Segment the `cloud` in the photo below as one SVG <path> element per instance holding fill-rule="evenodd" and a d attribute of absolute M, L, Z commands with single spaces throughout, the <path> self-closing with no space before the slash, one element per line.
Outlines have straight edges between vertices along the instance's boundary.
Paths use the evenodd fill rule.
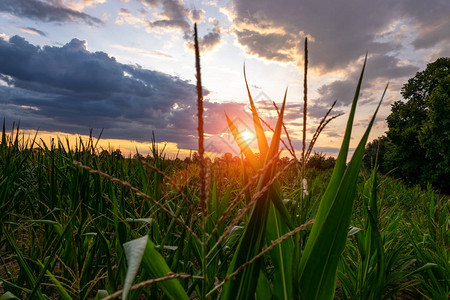
<path fill-rule="evenodd" d="M 201 9 L 194 9 L 190 11 L 190 18 L 192 22 L 201 23 L 204 21 L 205 17 L 205 11 Z"/>
<path fill-rule="evenodd" d="M 193 49 L 193 24 L 203 22 L 205 18 L 205 10 L 195 8 L 189 9 L 185 7 L 183 2 L 179 0 L 138 0 L 143 4 L 151 8 L 159 10 L 156 14 L 156 19 L 152 20 L 145 20 L 150 30 L 160 29 L 175 29 L 183 32 L 183 37 L 186 41 L 186 47 L 189 49 Z M 216 46 L 220 44 L 221 38 L 221 28 L 217 20 L 212 24 L 212 28 L 204 36 L 199 38 L 199 41 L 203 52 L 207 52 L 213 50 Z M 119 22 L 125 21 L 125 17 L 120 17 Z M 128 19 L 132 19 L 131 15 L 127 15 Z"/>
<path fill-rule="evenodd" d="M 197 149 L 197 124 L 196 89 L 194 84 L 166 74 L 132 65 L 121 64 L 104 52 L 89 52 L 86 41 L 73 39 L 62 47 L 34 46 L 21 37 L 13 36 L 7 41 L 0 38 L 0 118 L 5 118 L 9 122 L 20 120 L 22 129 L 38 129 L 46 131 L 87 134 L 90 128 L 98 129 L 105 128 L 103 138 L 123 139 L 147 142 L 151 140 L 152 131 L 154 131 L 158 142 L 163 141 L 175 143 L 182 149 Z M 208 102 L 208 93 L 205 89 L 204 118 L 207 150 L 221 153 L 226 152 L 239 153 L 235 142 L 229 131 L 225 116 L 225 111 L 241 131 L 253 131 L 253 125 L 248 104 L 230 102 L 222 103 Z M 268 123 L 274 126 L 276 118 L 271 101 L 262 96 L 255 95 L 258 110 Z M 286 106 L 286 124 L 297 121 L 301 118 L 301 105 L 289 102 Z M 317 110 L 312 106 L 309 111 L 311 116 Z"/>
<path fill-rule="evenodd" d="M 2 114 L 9 121 L 21 120 L 22 128 L 73 133 L 86 133 L 89 128 L 105 128 L 105 137 L 143 141 L 149 141 L 153 129 L 159 140 L 178 143 L 183 148 L 195 148 L 196 122 L 195 86 L 187 81 L 155 71 L 144 69 L 136 66 L 121 64 L 104 52 L 91 52 L 87 50 L 86 42 L 75 39 L 61 47 L 46 46 L 42 48 L 31 44 L 19 36 L 15 36 L 6 41 L 0 38 L 0 103 Z M 214 114 L 215 104 L 206 105 Z M 223 120 L 223 105 L 218 105 L 222 114 Z"/>
<path fill-rule="evenodd" d="M 46 34 L 44 32 L 34 28 L 30 27 L 19 27 L 19 29 L 23 32 L 34 35 L 37 35 L 44 36 L 45 38 Z"/>
<path fill-rule="evenodd" d="M 212 50 L 221 43 L 221 31 L 220 27 L 217 22 L 212 29 L 205 35 L 199 39 L 200 52 L 203 53 L 208 52 Z M 185 38 L 188 42 L 186 44 L 187 47 L 192 50 L 194 49 L 194 44 L 192 35 L 187 35 L 189 36 L 185 36 Z"/>
<path fill-rule="evenodd" d="M 370 90 L 374 85 L 377 80 L 381 80 L 387 83 L 388 81 L 412 75 L 419 70 L 416 66 L 409 64 L 405 65 L 401 65 L 399 59 L 393 56 L 376 54 L 369 57 L 363 79 L 363 87 L 360 94 L 361 103 L 367 103 L 374 100 Z M 338 100 L 336 106 L 340 107 L 349 105 L 352 101 L 361 71 L 360 69 L 356 69 L 343 80 L 337 80 L 319 87 L 318 92 L 321 96 L 315 101 L 316 105 L 330 105 L 334 100 Z"/>
<path fill-rule="evenodd" d="M 181 149 L 197 149 L 197 121 L 196 88 L 194 84 L 170 75 L 132 65 L 121 64 L 104 52 L 89 52 L 86 41 L 75 39 L 60 47 L 45 46 L 41 47 L 33 45 L 20 36 L 13 36 L 7 41 L 0 38 L 0 118 L 6 118 L 7 122 L 20 121 L 22 129 L 39 129 L 45 131 L 88 134 L 90 128 L 98 129 L 105 128 L 103 138 L 123 139 L 144 142 L 150 142 L 153 130 L 158 141 L 175 142 Z M 206 138 L 205 142 L 219 152 L 225 152 L 236 146 L 233 140 L 228 141 L 220 136 L 230 137 L 225 117 L 225 112 L 241 126 L 251 126 L 252 122 L 245 104 L 239 103 L 216 103 L 205 100 L 204 105 L 205 109 L 204 118 Z M 204 89 L 204 93 L 206 100 L 210 92 Z"/>
<path fill-rule="evenodd" d="M 392 24 L 400 22 L 410 25 L 409 32 L 415 36 L 412 43 L 415 48 L 430 48 L 445 39 L 449 43 L 450 18 L 450 6 L 448 1 L 437 0 L 423 1 L 419 0 L 405 1 L 391 1 L 382 5 L 374 1 L 346 0 L 324 1 L 295 1 L 283 0 L 279 1 L 263 0 L 259 1 L 245 0 L 232 0 L 229 15 L 233 23 L 233 30 L 239 43 L 245 47 L 247 52 L 265 59 L 283 62 L 293 62 L 302 66 L 302 45 L 304 36 L 308 36 L 310 41 L 310 65 L 327 72 L 344 69 L 367 51 L 371 53 L 384 55 L 398 51 L 401 44 L 395 43 L 389 40 L 379 40 L 379 34 L 384 31 Z"/>
<path fill-rule="evenodd" d="M 290 35 L 279 33 L 260 33 L 255 30 L 244 29 L 235 31 L 239 43 L 246 46 L 249 53 L 262 57 L 269 60 L 273 60 L 283 62 L 290 62 L 294 60 L 295 51 L 291 51 L 298 48 L 297 46 L 298 42 Z"/>
<path fill-rule="evenodd" d="M 137 0 L 147 7 L 138 9 L 139 15 L 134 15 L 129 9 L 121 8 L 116 19 L 116 24 L 123 24 L 125 23 L 139 27 L 145 26 L 147 32 L 163 32 L 167 30 L 176 30 L 183 32 L 183 39 L 186 41 L 185 46 L 189 49 L 193 50 L 193 27 L 194 23 L 202 23 L 205 19 L 205 10 L 195 8 L 189 9 L 184 6 L 184 3 L 178 0 Z M 204 36 L 199 36 L 199 41 L 202 53 L 208 52 L 216 48 L 221 43 L 221 28 L 219 22 L 214 19 L 211 23 L 212 27 L 207 32 Z M 154 9 L 150 19 L 146 8 Z"/>
<path fill-rule="evenodd" d="M 87 7 L 93 6 L 98 4 L 102 4 L 106 2 L 108 0 L 69 0 L 67 4 L 72 9 L 80 11 Z M 60 0 L 56 0 L 57 2 L 62 1 Z"/>
<path fill-rule="evenodd" d="M 191 26 L 189 22 L 190 12 L 187 8 L 185 8 L 182 2 L 178 0 L 142 0 L 142 2 L 151 6 L 152 7 L 157 7 L 159 4 L 162 8 L 162 10 L 159 14 L 160 19 L 154 21 L 150 21 L 149 24 L 151 27 L 172 28 L 180 29 L 185 32 L 190 30 Z"/>
<path fill-rule="evenodd" d="M 173 56 L 170 55 L 166 53 L 160 51 L 144 49 L 140 48 L 132 47 L 124 45 L 116 44 L 117 45 L 113 45 L 113 47 L 131 52 L 136 53 L 136 52 L 146 56 L 150 56 L 168 59 L 173 59 Z"/>
<path fill-rule="evenodd" d="M 121 8 L 118 13 L 118 17 L 117 17 L 115 22 L 116 24 L 120 24 L 127 23 L 133 25 L 144 25 L 144 27 L 147 23 L 144 18 L 140 17 L 133 16 L 130 10 L 123 8 Z"/>
<path fill-rule="evenodd" d="M 45 22 L 74 22 L 81 21 L 91 25 L 98 25 L 104 23 L 99 19 L 79 11 L 74 10 L 65 6 L 59 1 L 50 1 L 46 2 L 35 0 L 2 0 L 0 3 L 0 11 L 7 12 L 20 17 L 24 17 Z"/>

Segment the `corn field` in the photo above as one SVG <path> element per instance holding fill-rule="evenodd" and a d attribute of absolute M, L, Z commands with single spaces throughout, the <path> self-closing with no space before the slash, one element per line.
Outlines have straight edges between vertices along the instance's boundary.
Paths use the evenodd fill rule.
<path fill-rule="evenodd" d="M 219 160 L 212 163 L 204 158 L 200 57 L 197 44 L 196 60 L 199 121 L 199 159 L 195 162 L 168 158 L 153 140 L 152 155 L 126 158 L 113 151 L 101 151 L 93 137 L 87 142 L 81 139 L 74 145 L 60 138 L 49 144 L 20 134 L 19 125 L 10 128 L 3 122 L 0 152 L 0 299 L 320 299 L 448 299 L 450 291 L 450 267 L 449 246 L 450 204 L 448 197 L 437 194 L 430 188 L 409 187 L 376 172 L 376 162 L 373 170 L 361 170 L 361 164 L 367 140 L 376 116 L 375 112 L 352 157 L 348 157 L 353 121 L 364 74 L 365 62 L 358 82 L 339 154 L 333 170 L 318 170 L 307 167 L 313 144 L 308 148 L 304 145 L 298 160 L 283 122 L 286 96 L 279 106 L 278 119 L 271 138 L 267 138 L 247 84 L 248 94 L 259 151 L 259 156 L 244 142 L 239 131 L 227 115 L 229 129 L 241 148 L 242 160 L 227 162 Z M 294 155 L 292 159 L 280 159 L 282 146 Z M 332 118 L 327 113 L 317 131 L 317 136 Z M 306 84 L 307 51 L 305 47 L 305 110 L 307 106 Z M 304 131 L 308 122 L 304 113 Z"/>

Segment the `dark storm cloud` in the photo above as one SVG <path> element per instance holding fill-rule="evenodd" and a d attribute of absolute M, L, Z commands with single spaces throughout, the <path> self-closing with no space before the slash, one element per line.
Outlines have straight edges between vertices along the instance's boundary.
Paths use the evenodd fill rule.
<path fill-rule="evenodd" d="M 46 46 L 42 48 L 31 44 L 21 37 L 15 36 L 8 41 L 0 39 L 0 89 L 0 104 L 2 117 L 12 122 L 20 119 L 22 129 L 38 129 L 48 131 L 60 131 L 70 133 L 88 133 L 89 128 L 105 128 L 104 137 L 144 141 L 149 141 L 153 129 L 158 140 L 177 143 L 182 148 L 196 148 L 196 90 L 194 85 L 178 78 L 159 72 L 119 63 L 114 58 L 103 52 L 89 52 L 84 41 L 75 39 L 61 47 Z M 234 115 L 243 112 L 243 104 L 228 104 L 204 103 L 207 110 L 205 114 L 206 133 L 219 133 L 226 129 L 224 109 Z"/>
<path fill-rule="evenodd" d="M 287 0 L 279 1 L 263 0 L 259 1 L 245 0 L 233 0 L 232 4 L 234 31 L 240 43 L 247 47 L 248 52 L 270 60 L 297 62 L 301 65 L 301 45 L 304 35 L 310 35 L 310 57 L 311 65 L 321 67 L 326 71 L 345 68 L 348 64 L 354 61 L 367 51 L 378 54 L 385 54 L 391 51 L 395 51 L 402 45 L 388 41 L 381 41 L 377 39 L 378 35 L 396 21 L 404 21 L 416 35 L 413 46 L 417 48 L 428 48 L 443 40 L 449 41 L 450 11 L 450 2 L 446 0 L 434 0 L 426 1 L 418 0 L 404 1 L 390 0 L 380 3 L 376 1 L 346 0 L 312 1 L 297 1 Z"/>
<path fill-rule="evenodd" d="M 7 12 L 20 17 L 24 17 L 45 22 L 65 22 L 82 21 L 90 25 L 98 25 L 103 23 L 100 19 L 78 11 L 68 8 L 57 2 L 53 1 L 47 1 L 47 2 L 35 0 L 0 0 L 0 11 Z"/>

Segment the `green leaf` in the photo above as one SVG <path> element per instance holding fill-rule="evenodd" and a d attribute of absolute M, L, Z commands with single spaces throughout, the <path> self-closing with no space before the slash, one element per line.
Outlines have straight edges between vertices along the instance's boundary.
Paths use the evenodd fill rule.
<path fill-rule="evenodd" d="M 56 287 L 61 297 L 61 299 L 68 300 L 72 300 L 72 298 L 56 277 L 48 270 L 47 269 L 46 273 L 49 277 L 52 282 Z M 40 263 L 43 268 L 45 266 L 41 263 Z"/>
<path fill-rule="evenodd" d="M 130 289 L 140 265 L 142 264 L 145 271 L 154 279 L 166 276 L 172 272 L 159 252 L 155 249 L 155 245 L 148 239 L 148 235 L 135 240 L 128 242 L 123 245 L 127 259 L 129 265 L 124 285 L 122 298 L 125 299 Z M 170 299 L 184 299 L 188 300 L 189 298 L 177 279 L 171 279 L 156 283 L 159 287 Z"/>
<path fill-rule="evenodd" d="M 148 238 L 148 236 L 144 236 L 142 237 L 126 243 L 123 246 L 127 260 L 128 266 L 122 294 L 122 298 L 126 299 L 132 284 L 141 264 L 142 259 L 144 254 Z"/>
<path fill-rule="evenodd" d="M 227 274 L 231 274 L 237 270 L 241 265 L 249 261 L 260 252 L 263 246 L 269 208 L 271 190 L 264 193 L 256 202 L 253 209 L 250 217 L 228 269 Z M 263 259 L 260 258 L 248 266 L 233 278 L 225 283 L 223 290 L 221 299 L 250 299 L 254 297 L 260 269 Z M 285 106 L 287 90 L 286 91 L 275 130 L 268 153 L 266 160 L 267 161 L 277 155 L 279 146 Z M 268 183 L 273 174 L 274 167 L 273 165 L 261 175 L 256 191 L 262 190 Z M 237 138 L 239 133 L 237 130 L 230 127 L 237 142 L 239 141 Z"/>
<path fill-rule="evenodd" d="M 233 135 L 233 136 L 241 151 L 249 161 L 252 166 L 256 170 L 260 168 L 260 163 L 254 154 L 251 150 L 250 147 L 234 124 L 229 118 L 227 114 L 225 114 L 229 128 Z"/>
<path fill-rule="evenodd" d="M 324 222 L 331 209 L 332 203 L 339 188 L 340 183 L 345 171 L 351 133 L 356 107 L 366 62 L 365 60 L 353 100 L 343 140 L 333 173 L 327 188 L 320 202 L 319 206 L 311 232 L 306 244 L 299 265 L 298 272 L 301 282 L 305 271 L 306 262 L 310 261 L 310 257 L 312 254 L 313 247 L 317 239 L 319 232 L 322 228 Z M 300 282 L 300 288 L 301 290 L 303 285 Z M 322 271 L 316 269 L 316 273 Z"/>
<path fill-rule="evenodd" d="M 98 290 L 96 295 L 94 299 L 95 300 L 100 300 L 107 297 L 108 295 L 109 297 L 109 295 L 108 291 L 104 290 L 100 290 L 102 289 Z"/>
<path fill-rule="evenodd" d="M 258 146 L 261 154 L 263 158 L 265 158 L 267 154 L 267 152 L 269 148 L 267 140 L 258 115 L 256 109 L 255 105 L 250 92 L 247 81 L 245 70 L 245 64 L 244 66 L 244 77 L 250 103 L 251 107 L 252 114 L 256 137 L 257 137 Z"/>
<path fill-rule="evenodd" d="M 0 300 L 6 300 L 15 299 L 19 299 L 19 298 L 15 296 L 15 295 L 8 291 L 9 292 L 4 293 L 1 297 L 0 295 Z"/>
<path fill-rule="evenodd" d="M 256 300 L 271 300 L 272 298 L 272 292 L 270 286 L 270 284 L 266 276 L 263 272 L 260 272 L 257 285 L 256 292 Z"/>
<path fill-rule="evenodd" d="M 274 299 L 292 299 L 292 269 L 294 248 L 294 244 L 292 238 L 289 238 L 277 246 L 269 252 L 274 266 L 273 291 Z M 290 231 L 288 227 L 276 210 L 273 204 L 270 205 L 268 221 L 266 231 L 266 239 L 268 243 L 279 238 Z"/>
<path fill-rule="evenodd" d="M 13 249 L 17 257 L 18 265 L 19 263 L 20 268 L 24 270 L 26 276 L 25 277 L 30 287 L 35 287 L 37 281 L 31 269 L 26 261 L 14 239 L 11 238 L 7 231 L 3 231 L 10 245 Z M 41 289 L 36 288 L 36 293 L 39 299 L 44 299 L 44 298 L 40 290 Z"/>
<path fill-rule="evenodd" d="M 356 184 L 367 140 L 378 110 L 387 88 L 387 86 L 375 112 L 349 164 L 345 166 L 354 114 L 365 66 L 365 62 L 355 94 L 341 150 L 331 179 L 327 189 L 321 201 L 317 215 L 300 262 L 300 291 L 302 299 L 333 299 L 335 288 L 338 262 L 346 242 L 354 200 L 356 196 Z"/>

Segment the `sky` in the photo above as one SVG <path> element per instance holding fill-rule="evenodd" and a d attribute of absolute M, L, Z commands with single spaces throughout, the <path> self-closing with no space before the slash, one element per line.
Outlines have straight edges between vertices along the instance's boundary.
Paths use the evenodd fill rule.
<path fill-rule="evenodd" d="M 272 127 L 278 117 L 271 101 L 281 104 L 286 88 L 288 89 L 285 121 L 296 151 L 301 151 L 303 94 L 304 38 L 308 38 L 309 59 L 308 80 L 308 140 L 312 136 L 318 124 L 333 102 L 338 100 L 332 114 L 345 113 L 328 124 L 315 145 L 315 151 L 335 156 L 338 152 L 350 106 L 366 53 L 368 58 L 350 146 L 355 147 L 367 125 L 388 81 L 389 89 L 378 114 L 370 139 L 383 135 L 387 128 L 385 120 L 394 101 L 401 100 L 401 88 L 406 81 L 439 57 L 450 56 L 450 0 L 387 0 L 383 1 L 351 0 L 302 1 L 288 0 L 196 0 L 190 1 L 168 0 L 0 0 L 0 116 L 9 126 L 18 121 L 24 134 L 32 134 L 39 128 L 39 137 L 45 140 L 51 137 L 86 138 L 92 128 L 95 137 L 103 129 L 99 145 L 120 150 L 125 153 L 148 153 L 153 133 L 157 141 L 169 156 L 185 156 L 197 148 L 196 88 L 193 43 L 193 24 L 198 24 L 205 107 L 205 147 L 210 154 L 239 153 L 227 126 L 225 113 L 232 119 L 255 148 L 243 71 L 244 63 L 250 89 L 260 114 Z"/>

